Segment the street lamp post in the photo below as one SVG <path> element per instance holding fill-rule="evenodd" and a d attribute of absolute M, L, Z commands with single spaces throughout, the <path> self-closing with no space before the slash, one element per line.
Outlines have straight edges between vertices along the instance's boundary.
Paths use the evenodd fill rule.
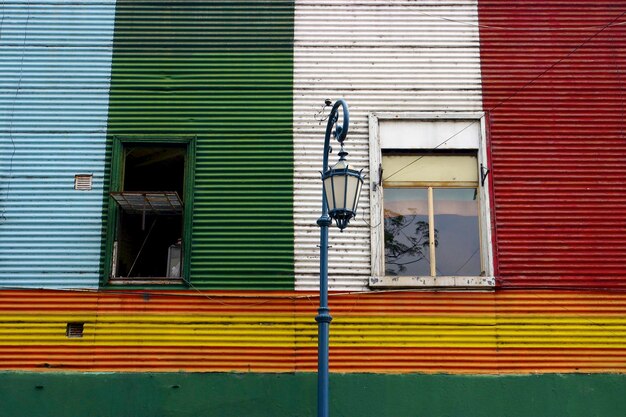
<path fill-rule="evenodd" d="M 329 115 L 325 135 L 322 177 L 323 186 L 322 199 L 322 216 L 316 221 L 320 229 L 320 300 L 318 314 L 315 319 L 318 324 L 318 417 L 329 417 L 329 329 L 332 319 L 328 305 L 328 229 L 334 219 L 341 232 L 355 215 L 363 180 L 361 172 L 350 169 L 345 158 L 349 154 L 343 149 L 343 144 L 348 132 L 349 122 L 349 113 L 347 104 L 342 98 L 334 103 Z M 331 151 L 330 141 L 331 133 L 340 145 L 339 160 L 331 169 L 328 165 L 328 158 Z M 339 124 L 339 110 L 341 106 L 342 124 Z"/>

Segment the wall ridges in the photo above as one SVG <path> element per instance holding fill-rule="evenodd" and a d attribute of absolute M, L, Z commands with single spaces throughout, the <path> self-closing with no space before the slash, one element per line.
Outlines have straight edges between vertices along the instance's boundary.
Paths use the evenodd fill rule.
<path fill-rule="evenodd" d="M 99 281 L 105 168 L 106 124 L 110 76 L 115 1 L 100 0 L 86 3 L 55 1 L 42 2 L 3 1 L 0 34 L 0 175 L 0 286 L 63 288 L 97 287 Z M 88 174 L 93 176 L 91 192 L 74 190 L 75 174 Z"/>
<path fill-rule="evenodd" d="M 3 291 L 0 295 L 0 365 L 4 369 L 107 371 L 213 371 L 293 372 L 314 370 L 316 365 L 315 293 L 250 291 L 246 292 L 195 291 L 149 292 L 136 290 L 123 292 L 25 291 Z M 624 372 L 626 360 L 626 294 L 612 292 L 510 291 L 500 293 L 456 292 L 452 293 L 408 292 L 353 294 L 331 293 L 330 304 L 334 319 L 331 331 L 331 371 L 336 372 L 408 373 L 412 372 L 489 374 L 571 372 Z M 83 338 L 67 338 L 66 323 L 84 323 Z"/>

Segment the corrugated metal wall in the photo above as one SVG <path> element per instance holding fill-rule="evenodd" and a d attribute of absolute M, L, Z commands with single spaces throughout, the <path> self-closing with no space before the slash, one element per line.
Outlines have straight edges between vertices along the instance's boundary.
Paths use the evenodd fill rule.
<path fill-rule="evenodd" d="M 197 207 L 193 280 L 208 287 L 292 287 L 291 183 L 279 182 L 273 190 L 269 181 L 295 171 L 296 267 L 298 291 L 316 286 L 320 162 L 323 129 L 313 117 L 325 98 L 345 97 L 351 105 L 353 122 L 347 146 L 356 167 L 367 166 L 367 114 L 372 111 L 474 111 L 482 109 L 475 3 L 349 2 L 298 2 L 297 6 L 293 114 L 288 3 L 276 2 L 251 22 L 241 23 L 240 17 L 251 15 L 243 2 L 222 11 L 223 4 L 178 3 L 166 9 L 160 2 L 126 2 L 120 7 L 110 126 L 115 134 L 198 134 Z M 491 113 L 498 253 L 502 278 L 496 292 L 387 292 L 344 295 L 332 293 L 331 368 L 334 372 L 446 372 L 459 373 L 626 372 L 626 294 L 615 291 L 513 290 L 513 285 L 621 285 L 624 232 L 621 210 L 624 173 L 622 75 L 624 25 L 601 28 L 623 12 L 606 3 L 515 3 L 515 11 L 498 1 L 481 5 L 485 106 Z M 316 361 L 315 292 L 279 292 L 74 292 L 29 290 L 0 292 L 0 369 L 114 371 L 314 371 Z M 62 40 L 34 31 L 32 45 L 14 29 L 39 22 L 28 11 L 44 7 L 11 2 L 15 15 L 2 21 L 2 46 L 15 55 L 8 77 L 2 95 L 27 100 L 10 102 L 2 127 L 11 140 L 2 148 L 12 170 L 27 155 L 26 146 L 48 149 L 51 157 L 28 162 L 30 167 L 45 164 L 50 181 L 36 177 L 18 207 L 36 227 L 30 240 L 5 206 L 1 242 L 24 242 L 23 254 L 44 252 L 49 258 L 27 257 L 13 264 L 24 269 L 17 283 L 94 286 L 98 272 L 71 283 L 72 273 L 56 274 L 63 281 L 26 280 L 41 265 L 55 274 L 61 248 L 73 256 L 62 233 L 71 230 L 84 237 L 85 217 L 76 225 L 43 213 L 38 217 L 23 209 L 41 196 L 51 212 L 71 198 L 46 199 L 41 190 L 61 177 L 75 145 L 68 139 L 61 148 L 43 138 L 102 138 L 104 133 L 76 116 L 62 131 L 67 115 L 87 113 L 85 120 L 96 121 L 90 101 L 73 101 L 68 114 L 63 106 L 89 89 L 82 84 L 61 101 L 68 81 L 60 74 L 37 93 L 36 77 L 23 69 L 38 63 L 22 53 L 30 48 L 39 55 Z M 364 290 L 369 272 L 368 215 L 366 198 L 360 217 L 347 232 L 331 236 L 331 277 L 333 290 Z M 73 54 L 73 66 L 61 68 L 78 84 L 86 51 L 97 50 L 84 28 L 69 18 L 69 10 L 58 27 L 69 45 L 58 53 Z M 217 175 L 225 171 L 240 174 L 241 194 L 220 192 L 233 182 Z M 83 338 L 67 338 L 67 323 L 84 323 Z M 278 196 L 278 206 L 256 199 L 260 193 Z M 295 134 L 295 167 L 290 165 L 292 121 Z M 11 187 L 4 190 L 11 199 L 19 176 L 11 174 Z M 269 50 L 258 49 L 256 41 L 267 31 L 266 39 Z M 30 115 L 43 110 L 47 126 Z M 102 194 L 89 206 L 99 213 Z M 38 18 L 48 21 L 58 15 L 49 11 Z M 229 162 L 246 160 L 248 171 Z M 3 251 L 2 268 L 12 265 Z M 100 245 L 82 246 L 96 254 Z M 234 212 L 250 214 L 244 218 L 228 216 Z M 5 270 L 12 280 L 20 270 Z M 25 246 L 28 240 L 48 246 Z M 86 74 L 98 74 L 99 63 Z M 42 107 L 29 105 L 35 96 Z M 54 71 L 50 63 L 39 73 Z"/>
<path fill-rule="evenodd" d="M 240 288 L 293 289 L 292 174 L 293 170 L 292 115 L 293 3 L 288 1 L 239 1 L 217 2 L 126 1 L 117 2 L 108 134 L 122 137 L 182 135 L 196 137 L 194 208 L 191 263 L 191 283 L 204 288 Z"/>
<path fill-rule="evenodd" d="M 0 186 L 0 286 L 31 287 L 92 287 L 98 285 L 102 228 L 102 197 L 105 153 L 105 138 L 115 1 L 109 0 L 84 2 L 46 1 L 37 2 L 8 0 L 2 2 L 0 26 Z M 74 191 L 74 174 L 93 174 L 93 191 Z"/>
<path fill-rule="evenodd" d="M 0 370 L 158 371 L 215 371 L 270 372 L 314 371 L 316 366 L 315 294 L 303 292 L 181 292 L 168 294 L 41 291 L 2 291 L 0 295 Z M 331 295 L 330 302 L 334 318 L 331 328 L 331 371 L 336 372 L 422 372 L 488 374 L 566 372 L 626 372 L 626 294 L 547 291 L 508 291 L 492 293 L 460 293 L 396 292 L 383 294 Z M 84 323 L 83 338 L 67 338 L 66 327 L 70 323 Z"/>
<path fill-rule="evenodd" d="M 295 181 L 294 198 L 296 277 L 296 289 L 312 289 L 317 286 L 319 270 L 319 229 L 315 224 L 320 212 L 321 183 L 319 179 L 325 124 L 316 121 L 315 116 L 327 98 L 345 98 L 350 106 L 351 125 L 346 146 L 351 164 L 358 169 L 365 168 L 365 173 L 371 181 L 368 169 L 368 114 L 372 112 L 427 111 L 480 111 L 482 107 L 476 0 L 426 2 L 404 1 L 363 1 L 297 0 L 296 4 L 294 60 L 294 119 Z M 330 239 L 329 279 L 332 290 L 366 290 L 370 271 L 370 244 L 368 187 L 364 186 L 358 217 L 342 234 L 332 228 Z"/>
<path fill-rule="evenodd" d="M 565 1 L 555 0 L 539 2 L 509 1 L 480 1 L 481 45 L 484 105 L 490 116 L 497 237 L 496 247 L 500 274 L 499 285 L 506 287 L 626 287 L 626 230 L 626 151 L 624 95 L 626 56 L 626 1 Z"/>

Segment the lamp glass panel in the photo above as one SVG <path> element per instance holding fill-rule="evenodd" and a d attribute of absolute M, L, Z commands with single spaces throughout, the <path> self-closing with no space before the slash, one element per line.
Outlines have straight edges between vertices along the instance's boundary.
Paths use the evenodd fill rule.
<path fill-rule="evenodd" d="M 363 182 L 362 180 L 358 180 L 358 183 L 357 181 L 358 186 L 355 203 L 354 204 L 354 211 L 356 212 L 358 205 L 361 193 Z"/>
<path fill-rule="evenodd" d="M 334 209 L 344 209 L 346 206 L 345 200 L 346 184 L 346 175 L 335 175 L 332 179 L 334 187 L 335 206 Z"/>
<path fill-rule="evenodd" d="M 323 180 L 324 186 L 324 190 L 329 210 L 333 210 L 334 208 L 334 204 L 332 186 L 332 182 L 331 177 L 328 177 Z"/>
<path fill-rule="evenodd" d="M 354 176 L 349 175 L 351 176 L 347 176 L 347 196 L 346 200 L 347 206 L 346 208 L 354 212 L 356 210 L 356 206 L 357 194 L 359 190 L 359 178 Z"/>

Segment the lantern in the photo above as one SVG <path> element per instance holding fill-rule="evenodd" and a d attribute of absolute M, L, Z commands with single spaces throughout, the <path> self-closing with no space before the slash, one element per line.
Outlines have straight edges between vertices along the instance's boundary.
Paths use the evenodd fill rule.
<path fill-rule="evenodd" d="M 334 220 L 341 231 L 346 228 L 350 220 L 355 216 L 361 190 L 364 181 L 360 171 L 352 170 L 345 159 L 347 152 L 342 150 L 339 154 L 340 158 L 338 162 L 322 175 L 324 194 L 329 216 Z"/>

